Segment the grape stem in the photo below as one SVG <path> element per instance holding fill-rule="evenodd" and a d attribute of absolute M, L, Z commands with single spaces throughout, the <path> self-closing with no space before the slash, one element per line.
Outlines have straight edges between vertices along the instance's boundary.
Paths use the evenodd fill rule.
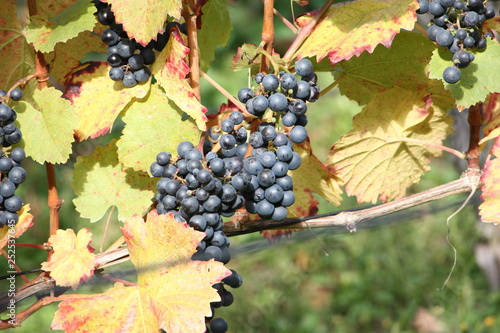
<path fill-rule="evenodd" d="M 320 91 L 320 97 L 324 95 L 334 88 L 340 83 L 341 79 L 345 76 L 345 72 L 342 72 L 342 73 L 337 79 L 324 89 Z"/>
<path fill-rule="evenodd" d="M 256 50 L 257 53 L 255 57 L 250 63 L 259 55 L 261 55 L 267 59 L 271 64 L 273 67 L 275 76 L 276 75 L 278 75 L 280 66 L 276 63 L 271 54 L 261 46 L 262 44 L 261 42 L 261 44 Z M 269 65 L 267 71 L 263 71 L 261 70 L 262 73 L 267 72 L 269 69 Z"/>
<path fill-rule="evenodd" d="M 240 102 L 226 90 L 214 80 L 207 74 L 204 72 L 200 70 L 200 76 L 204 78 L 208 82 L 223 95 L 230 101 L 243 113 L 245 117 L 249 117 L 254 118 L 255 116 L 249 113 L 248 112 L 243 104 Z"/>
<path fill-rule="evenodd" d="M 262 42 L 259 48 L 261 48 L 267 52 L 267 54 L 272 54 L 274 46 L 274 39 L 275 35 L 274 30 L 274 0 L 264 0 L 264 5 L 263 22 L 261 38 Z M 269 65 L 271 61 L 271 57 L 267 56 L 263 53 L 261 53 L 263 56 L 260 65 L 260 72 L 265 73 L 269 72 Z M 279 69 L 275 66 L 273 70 L 277 71 Z M 273 67 L 275 65 L 273 62 Z"/>
<path fill-rule="evenodd" d="M 195 13 L 195 5 L 193 0 L 189 0 L 183 7 L 183 15 L 186 22 L 188 41 L 189 53 L 190 79 L 190 85 L 194 92 L 198 100 L 201 101 L 200 78 L 200 63 L 199 50 L 197 36 L 197 25 L 196 23 L 197 17 Z"/>
<path fill-rule="evenodd" d="M 425 29 L 420 25 L 421 24 L 415 23 L 415 27 L 418 31 L 422 33 L 423 36 L 427 37 L 427 33 L 426 29 Z"/>

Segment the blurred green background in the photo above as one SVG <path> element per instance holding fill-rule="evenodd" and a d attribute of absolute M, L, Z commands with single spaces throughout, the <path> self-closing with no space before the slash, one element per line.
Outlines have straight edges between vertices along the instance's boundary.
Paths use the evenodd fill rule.
<path fill-rule="evenodd" d="M 216 317 L 224 317 L 230 325 L 230 332 L 317 332 L 499 332 L 500 293 L 491 290 L 486 276 L 475 261 L 476 246 L 486 246 L 491 231 L 479 226 L 475 205 L 468 205 L 451 221 L 449 237 L 457 250 L 457 265 L 445 287 L 441 289 L 453 265 L 455 252 L 445 239 L 449 231 L 445 221 L 467 197 L 463 195 L 441 200 L 435 203 L 366 223 L 377 227 L 361 228 L 355 233 L 346 233 L 343 229 L 304 230 L 278 242 L 268 243 L 259 233 L 231 238 L 233 258 L 227 267 L 237 270 L 244 278 L 243 287 L 232 291 L 236 299 L 232 306 L 216 310 Z M 259 1 L 230 1 L 231 17 L 234 27 L 228 47 L 217 51 L 217 57 L 208 74 L 235 96 L 239 88 L 248 85 L 247 72 L 233 72 L 228 68 L 237 48 L 244 43 L 259 43 L 263 4 Z M 314 151 L 323 162 L 331 145 L 344 133 L 351 128 L 352 118 L 362 108 L 333 90 L 309 107 L 309 132 Z M 79 217 L 72 203 L 74 195 L 71 188 L 72 166 L 77 155 L 90 154 L 96 145 L 103 144 L 119 134 L 123 124 L 118 121 L 112 133 L 103 138 L 74 145 L 75 155 L 67 165 L 57 167 L 60 195 L 65 202 L 61 209 L 61 229 L 89 227 L 94 236 L 93 246 L 99 251 L 107 217 L 93 225 Z M 44 166 L 27 160 L 28 180 L 20 189 L 22 197 L 31 205 L 36 223 L 18 242 L 42 244 L 48 237 L 47 187 Z M 458 178 L 460 174 L 453 157 L 447 155 L 431 162 L 432 171 L 424 176 L 421 183 L 408 191 L 414 193 Z M 29 318 L 14 332 L 49 332 L 53 314 L 57 308 L 56 304 L 45 307 Z M 17 247 L 17 263 L 24 270 L 35 268 L 45 259 L 44 251 L 30 248 Z M 203 102 L 212 112 L 226 99 L 204 80 L 202 84 Z M 293 34 L 276 19 L 276 49 L 282 55 L 293 39 Z M 343 206 L 335 207 L 320 198 L 320 214 L 358 206 L 355 199 L 344 197 Z M 110 230 L 103 245 L 107 247 L 120 235 L 115 211 L 110 218 Z M 102 292 L 111 285 L 106 281 L 82 287 L 77 292 Z M 285 17 L 292 18 L 289 1 L 276 1 L 276 7 Z M 313 1 L 305 8 L 294 5 L 296 15 L 319 7 L 323 1 Z M 320 87 L 325 87 L 333 81 L 329 73 L 321 73 L 319 80 Z M 128 263 L 109 270 L 119 276 L 133 267 Z M 455 140 L 448 143 L 460 150 L 467 149 Z M 19 305 L 23 308 L 34 302 L 32 298 Z M 0 281 L 0 290 L 6 290 L 6 281 Z M 123 276 L 133 280 L 134 276 Z"/>

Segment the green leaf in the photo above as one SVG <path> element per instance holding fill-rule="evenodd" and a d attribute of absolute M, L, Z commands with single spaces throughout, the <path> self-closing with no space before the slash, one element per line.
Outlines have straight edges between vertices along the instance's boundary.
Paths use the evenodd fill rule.
<path fill-rule="evenodd" d="M 245 43 L 240 47 L 238 49 L 236 56 L 233 57 L 232 64 L 230 68 L 236 71 L 251 68 L 251 74 L 254 75 L 259 72 L 260 68 L 261 57 L 256 57 L 258 45 Z M 284 66 L 285 64 L 284 62 L 277 53 L 273 53 L 272 57 L 275 62 L 280 66 Z M 249 64 L 250 60 L 252 62 Z"/>
<path fill-rule="evenodd" d="M 434 44 L 425 37 L 418 33 L 408 32 L 403 31 L 395 37 L 391 47 L 387 48 L 381 45 L 377 46 L 372 54 L 364 53 L 358 58 L 352 58 L 330 67 L 335 70 L 334 75 L 339 82 L 339 89 L 341 93 L 363 105 L 368 103 L 373 95 L 379 92 L 385 91 L 394 87 L 398 87 L 409 90 L 418 90 L 424 87 L 431 93 L 434 103 L 443 109 L 449 109 L 454 107 L 454 100 L 448 91 L 444 89 L 442 82 L 428 78 L 425 70 L 432 56 L 432 52 L 435 48 Z"/>
<path fill-rule="evenodd" d="M 485 51 L 481 52 L 472 52 L 475 56 L 475 60 L 467 67 L 460 70 L 462 74 L 460 81 L 455 84 L 451 84 L 445 83 L 445 88 L 449 90 L 457 102 L 458 109 L 463 109 L 485 100 L 489 93 L 496 92 L 500 92 L 500 56 L 500 46 L 498 42 L 487 39 L 487 47 Z M 438 48 L 433 54 L 430 64 L 430 70 L 429 77 L 442 80 L 442 74 L 445 68 L 453 65 L 451 52 L 444 48 Z"/>
<path fill-rule="evenodd" d="M 22 100 L 15 108 L 18 113 L 18 121 L 23 134 L 24 149 L 26 150 L 26 154 L 39 163 L 65 163 L 68 159 L 72 151 L 72 142 L 74 142 L 73 131 L 77 126 L 78 120 L 74 110 L 69 101 L 61 97 L 61 92 L 53 88 L 45 88 L 41 90 L 35 90 L 33 96 L 36 106 Z"/>
<path fill-rule="evenodd" d="M 84 67 L 80 67 L 73 73 L 69 77 L 66 83 L 66 95 L 72 103 L 80 120 L 79 125 L 75 132 L 79 141 L 104 135 L 109 132 L 114 122 L 122 110 L 134 99 L 140 99 L 147 95 L 150 85 L 149 81 L 131 88 L 127 88 L 120 82 L 115 82 L 110 79 L 108 73 L 111 67 L 105 62 L 88 62 Z"/>
<path fill-rule="evenodd" d="M 334 64 L 360 54 L 364 51 L 372 52 L 375 47 L 379 44 L 389 47 L 395 35 L 400 32 L 400 29 L 413 30 L 418 4 L 416 0 L 356 0 L 332 5 L 328 10 L 322 20 L 315 27 L 311 34 L 296 52 L 294 57 L 311 57 L 316 56 L 319 62 L 326 57 Z M 297 20 L 298 24 L 303 27 L 311 20 L 312 15 L 304 15 Z"/>
<path fill-rule="evenodd" d="M 403 197 L 407 188 L 411 185 L 417 183 L 423 173 L 430 170 L 429 163 L 430 156 L 440 156 L 442 151 L 431 146 L 433 144 L 440 144 L 452 130 L 450 117 L 443 111 L 437 107 L 432 105 L 432 100 L 426 90 L 414 91 L 403 90 L 397 87 L 381 93 L 375 94 L 371 100 L 353 120 L 354 129 L 343 135 L 333 146 L 328 159 L 328 168 L 332 171 L 346 183 L 345 190 L 348 195 L 355 195 L 359 202 L 365 201 L 374 203 L 378 200 L 386 201 Z M 431 145 L 424 145 L 423 142 Z"/>
<path fill-rule="evenodd" d="M 225 47 L 229 39 L 232 27 L 227 6 L 227 0 L 210 0 L 204 4 L 201 10 L 203 13 L 201 17 L 202 24 L 201 28 L 198 32 L 198 38 L 200 53 L 200 66 L 203 71 L 207 71 L 211 63 L 215 58 L 215 49 L 219 46 Z"/>
<path fill-rule="evenodd" d="M 175 152 L 178 143 L 185 140 L 190 142 L 197 143 L 200 137 L 200 132 L 192 119 L 182 120 L 183 113 L 176 107 L 174 103 L 167 98 L 157 85 L 152 85 L 149 95 L 144 99 L 137 101 L 130 105 L 122 119 L 126 124 L 121 137 L 117 143 L 119 158 L 125 167 L 130 167 L 137 171 L 149 171 L 150 164 L 155 161 L 156 154 L 164 151 Z"/>
<path fill-rule="evenodd" d="M 136 0 L 132 1 L 114 0 L 105 1 L 111 5 L 115 16 L 116 22 L 123 24 L 123 28 L 127 33 L 130 38 L 135 40 L 143 45 L 147 45 L 151 39 L 156 39 L 158 32 L 164 32 L 164 24 L 168 15 L 177 19 L 181 17 L 182 0 Z"/>
<path fill-rule="evenodd" d="M 92 222 L 99 221 L 110 207 L 114 205 L 118 208 L 118 218 L 121 222 L 135 214 L 144 213 L 152 203 L 156 180 L 141 172 L 136 172 L 130 169 L 124 170 L 123 164 L 119 162 L 117 151 L 116 140 L 113 140 L 104 147 L 98 146 L 91 155 L 78 157 L 74 167 L 73 178 L 73 188 L 77 197 L 73 201 L 77 210 L 83 218 L 88 218 Z"/>
<path fill-rule="evenodd" d="M 80 0 L 56 16 L 49 19 L 40 15 L 32 16 L 26 30 L 26 37 L 29 43 L 32 43 L 36 50 L 46 53 L 53 51 L 56 44 L 60 42 L 65 42 L 70 39 L 75 37 L 80 33 L 87 30 L 92 30 L 96 22 L 94 15 L 95 9 L 94 5 L 88 0 Z"/>
<path fill-rule="evenodd" d="M 0 12 L 0 35 L 2 36 L 0 40 L 0 89 L 8 90 L 19 79 L 34 73 L 34 53 L 32 49 L 27 43 L 23 34 L 22 29 L 17 17 L 16 5 L 13 0 L 2 1 Z"/>
<path fill-rule="evenodd" d="M 205 114 L 209 110 L 201 104 L 197 98 L 195 93 L 185 78 L 190 71 L 189 67 L 184 60 L 190 50 L 186 47 L 178 29 L 172 29 L 169 41 L 166 47 L 158 56 L 154 63 L 151 67 L 151 71 L 157 80 L 159 84 L 164 90 L 168 98 L 173 101 L 181 110 L 194 119 L 197 125 L 200 130 L 206 130 L 206 123 L 208 119 Z"/>

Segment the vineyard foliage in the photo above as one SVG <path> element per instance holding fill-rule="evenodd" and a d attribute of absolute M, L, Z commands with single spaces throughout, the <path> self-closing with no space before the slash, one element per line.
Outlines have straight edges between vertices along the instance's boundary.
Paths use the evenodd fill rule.
<path fill-rule="evenodd" d="M 169 215 L 158 215 L 153 205 L 157 179 L 152 177 L 150 167 L 159 152 L 175 152 L 181 140 L 203 145 L 207 129 L 217 127 L 232 111 L 244 108 L 234 97 L 210 115 L 197 91 L 200 79 L 216 60 L 216 49 L 227 45 L 232 30 L 227 0 L 184 1 L 176 0 L 108 1 L 117 20 L 131 39 L 144 46 L 165 32 L 166 22 L 191 20 L 185 34 L 177 25 L 167 31 L 169 40 L 150 67 L 151 78 L 131 88 L 109 78 L 110 66 L 105 60 L 106 47 L 99 36 L 106 28 L 96 20 L 96 5 L 88 0 L 65 0 L 29 1 L 29 15 L 21 12 L 18 20 L 15 0 L 4 0 L 0 13 L 0 88 L 8 90 L 15 86 L 23 88 L 23 101 L 7 101 L 18 114 L 16 123 L 23 133 L 23 141 L 16 145 L 25 149 L 27 156 L 41 164 L 67 164 L 76 144 L 108 135 L 119 118 L 125 124 L 119 137 L 95 148 L 91 154 L 77 157 L 73 166 L 74 203 L 79 214 L 90 222 L 100 221 L 112 206 L 117 210 L 129 256 L 137 271 L 137 282 L 118 281 L 112 288 L 101 294 L 67 294 L 52 298 L 45 303 L 61 301 L 51 328 L 74 332 L 152 332 L 162 329 L 168 332 L 205 332 L 205 317 L 211 316 L 210 303 L 221 301 L 213 286 L 232 273 L 221 262 L 190 260 L 204 234 L 176 221 Z M 352 129 L 333 142 L 328 156 L 315 156 L 309 140 L 293 146 L 302 159 L 301 167 L 289 173 L 293 177 L 295 202 L 288 210 L 288 217 L 312 216 L 317 213 L 318 203 L 313 193 L 339 207 L 343 191 L 361 203 L 382 203 L 403 198 L 430 168 L 430 160 L 442 155 L 444 141 L 453 131 L 453 120 L 447 111 L 455 107 L 462 112 L 473 106 L 480 110 L 485 136 L 478 147 L 488 151 L 489 157 L 481 172 L 482 200 L 479 213 L 483 222 L 500 223 L 500 168 L 498 159 L 500 140 L 500 46 L 496 38 L 488 38 L 486 50 L 472 50 L 476 60 L 468 67 L 461 70 L 461 81 L 453 85 L 442 81 L 443 71 L 452 60 L 452 53 L 428 39 L 417 20 L 418 0 L 356 0 L 334 3 L 297 17 L 294 22 L 299 34 L 284 55 L 249 43 L 230 51 L 235 55 L 227 76 L 254 76 L 271 61 L 270 72 L 293 71 L 296 60 L 307 58 L 313 62 L 315 72 L 331 72 L 330 81 L 321 83 L 324 92 L 338 86 L 339 92 L 363 107 L 353 120 Z M 48 240 L 52 254 L 40 267 L 57 285 L 74 289 L 89 280 L 99 268 L 90 230 L 56 230 Z M 43 219 L 29 214 L 29 203 L 25 203 L 15 228 L 15 238 L 29 231 L 29 226 Z M 484 23 L 482 33 L 500 34 L 500 20 L 498 16 Z M 7 245 L 8 231 L 7 225 L 0 229 L 0 246 Z M 242 210 L 241 223 L 259 218 Z M 253 133 L 258 126 L 258 120 L 247 127 Z M 308 104 L 311 113 L 315 105 Z"/>

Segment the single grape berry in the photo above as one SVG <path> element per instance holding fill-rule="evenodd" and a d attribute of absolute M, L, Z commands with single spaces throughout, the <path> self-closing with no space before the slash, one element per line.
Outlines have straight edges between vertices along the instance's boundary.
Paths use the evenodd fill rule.
<path fill-rule="evenodd" d="M 124 72 L 121 67 L 112 67 L 109 72 L 109 77 L 114 81 L 119 81 L 123 80 L 124 76 Z"/>
<path fill-rule="evenodd" d="M 134 75 L 134 73 L 130 72 L 129 72 L 125 74 L 123 79 L 122 82 L 125 86 L 130 87 L 134 87 L 136 84 L 137 86 L 137 81 Z"/>
<path fill-rule="evenodd" d="M 276 90 L 278 88 L 279 84 L 279 80 L 277 76 L 273 74 L 266 74 L 262 80 L 262 82 L 263 88 L 267 91 L 271 92 Z"/>
<path fill-rule="evenodd" d="M 114 30 L 110 29 L 106 29 L 102 32 L 101 36 L 101 40 L 106 44 L 110 46 L 116 45 L 117 44 L 119 40 L 119 36 Z"/>
<path fill-rule="evenodd" d="M 443 75 L 443 80 L 450 84 L 454 84 L 458 82 L 459 81 L 461 77 L 461 73 L 459 69 L 455 67 L 448 67 L 444 70 Z"/>
<path fill-rule="evenodd" d="M 9 95 L 12 100 L 16 101 L 20 101 L 22 98 L 23 94 L 21 90 L 17 88 L 11 90 Z"/>
<path fill-rule="evenodd" d="M 301 59 L 295 63 L 295 70 L 298 75 L 303 76 L 307 76 L 311 74 L 313 70 L 313 66 L 311 62 L 307 59 Z"/>

